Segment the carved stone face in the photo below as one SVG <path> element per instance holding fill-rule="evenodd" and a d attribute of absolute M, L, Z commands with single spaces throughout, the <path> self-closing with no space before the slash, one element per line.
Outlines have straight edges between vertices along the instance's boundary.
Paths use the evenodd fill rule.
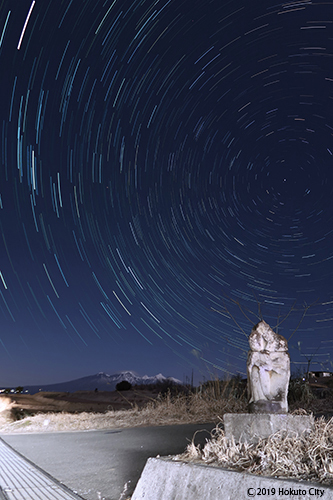
<path fill-rule="evenodd" d="M 265 321 L 261 321 L 256 325 L 253 328 L 249 338 L 250 349 L 253 351 L 261 352 L 265 351 L 270 352 L 287 352 L 288 350 L 287 340 L 282 336 L 275 333 Z"/>

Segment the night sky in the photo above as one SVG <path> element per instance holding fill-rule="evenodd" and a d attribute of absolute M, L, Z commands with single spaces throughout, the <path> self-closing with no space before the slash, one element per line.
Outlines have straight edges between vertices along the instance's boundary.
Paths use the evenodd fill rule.
<path fill-rule="evenodd" d="M 216 375 L 220 377 L 246 372 L 247 336 L 261 315 L 273 327 L 291 312 L 277 330 L 289 340 L 293 370 L 305 367 L 307 358 L 313 357 L 312 368 L 332 370 L 333 280 L 333 2 L 308 1 L 279 3 L 268 0 L 22 0 L 18 2 L 0 1 L 0 103 L 1 123 L 0 206 L 0 386 L 60 382 L 104 371 L 111 374 L 128 368 L 141 375 L 158 373 L 183 379 L 194 371 L 195 382 Z M 294 331 L 310 303 L 302 324 Z"/>

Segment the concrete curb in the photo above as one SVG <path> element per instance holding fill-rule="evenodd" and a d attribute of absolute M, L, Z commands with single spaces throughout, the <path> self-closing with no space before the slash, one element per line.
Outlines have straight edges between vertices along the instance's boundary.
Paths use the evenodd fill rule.
<path fill-rule="evenodd" d="M 219 467 L 210 466 L 203 464 L 175 461 L 168 457 L 148 459 L 139 481 L 130 500 L 243 500 L 255 497 L 264 498 L 284 500 L 288 499 L 297 500 L 316 500 L 320 498 L 324 500 L 333 500 L 333 487 L 324 486 L 318 483 L 288 479 L 278 479 L 270 477 L 257 476 L 246 473 L 233 471 Z"/>

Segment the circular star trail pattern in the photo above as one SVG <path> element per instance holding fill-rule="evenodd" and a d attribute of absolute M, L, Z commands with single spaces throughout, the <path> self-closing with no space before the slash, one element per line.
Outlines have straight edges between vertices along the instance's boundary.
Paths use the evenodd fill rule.
<path fill-rule="evenodd" d="M 278 331 L 289 338 L 297 326 L 306 305 L 313 304 L 290 342 L 297 347 L 291 355 L 296 364 L 314 348 L 327 368 L 330 364 L 332 312 L 333 232 L 333 3 L 312 1 L 277 3 L 269 1 L 119 0 L 21 1 L 17 5 L 5 0 L 0 6 L 1 124 L 0 215 L 1 244 L 0 307 L 1 324 L 0 347 L 4 360 L 3 377 L 14 366 L 30 373 L 31 382 L 42 372 L 54 381 L 56 373 L 83 375 L 100 367 L 110 370 L 162 371 L 180 378 L 193 367 L 200 372 L 217 371 L 218 375 L 246 371 L 247 335 L 261 313 L 273 327 L 295 307 Z"/>

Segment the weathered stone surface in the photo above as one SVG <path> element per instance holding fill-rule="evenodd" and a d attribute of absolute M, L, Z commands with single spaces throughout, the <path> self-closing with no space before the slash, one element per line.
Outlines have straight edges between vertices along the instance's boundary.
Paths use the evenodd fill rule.
<path fill-rule="evenodd" d="M 318 499 L 333 500 L 333 488 L 319 483 L 313 483 L 294 479 L 258 476 L 241 472 L 237 472 L 220 467 L 201 464 L 174 461 L 166 456 L 159 458 L 149 458 L 135 489 L 131 500 L 247 500 L 251 497 L 292 500 Z"/>
<path fill-rule="evenodd" d="M 287 395 L 290 376 L 290 360 L 288 349 L 287 340 L 282 336 L 274 332 L 264 320 L 253 327 L 252 331 L 249 337 L 250 350 L 248 354 L 247 367 L 249 406 L 248 408 L 250 413 L 288 413 Z"/>
<path fill-rule="evenodd" d="M 224 429 L 225 435 L 228 440 L 234 439 L 236 443 L 240 442 L 257 443 L 261 437 L 263 439 L 279 431 L 283 431 L 294 436 L 299 436 L 303 433 L 310 432 L 314 424 L 314 416 L 282 414 L 266 414 L 256 415 L 247 413 L 245 414 L 233 414 L 229 413 L 224 415 L 223 419 L 224 423 Z"/>

